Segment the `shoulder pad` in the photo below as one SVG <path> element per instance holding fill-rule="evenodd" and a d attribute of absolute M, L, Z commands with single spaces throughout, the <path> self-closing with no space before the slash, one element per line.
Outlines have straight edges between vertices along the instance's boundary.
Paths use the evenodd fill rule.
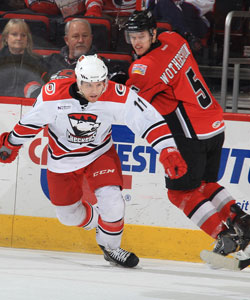
<path fill-rule="evenodd" d="M 61 100 L 71 98 L 69 91 L 70 86 L 75 82 L 75 79 L 71 78 L 65 78 L 63 79 L 57 79 L 49 81 L 48 83 L 43 86 L 42 92 L 43 100 L 46 101 Z"/>

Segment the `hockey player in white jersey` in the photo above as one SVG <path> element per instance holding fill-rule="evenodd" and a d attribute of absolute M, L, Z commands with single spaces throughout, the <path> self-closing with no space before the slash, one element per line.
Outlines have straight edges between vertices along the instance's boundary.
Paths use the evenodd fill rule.
<path fill-rule="evenodd" d="M 123 185 L 121 165 L 113 144 L 111 134 L 112 123 L 117 122 L 125 123 L 135 134 L 146 139 L 153 148 L 160 153 L 160 159 L 166 172 L 171 179 L 178 178 L 185 174 L 187 169 L 186 164 L 177 149 L 169 129 L 162 117 L 151 105 L 126 86 L 107 80 L 107 68 L 101 59 L 94 55 L 92 56 L 80 56 L 75 69 L 76 79 L 70 78 L 52 80 L 44 86 L 33 108 L 25 115 L 21 119 L 10 133 L 6 132 L 0 135 L 0 163 L 10 163 L 15 159 L 21 146 L 32 138 L 47 125 L 49 135 L 48 150 L 47 175 L 50 198 L 60 222 L 65 225 L 82 227 L 86 229 L 97 228 L 96 241 L 104 253 L 104 258 L 108 261 L 126 267 L 134 267 L 138 264 L 139 260 L 135 254 L 120 248 L 124 222 L 125 206 L 121 191 Z M 97 205 L 92 206 L 85 198 L 82 190 L 83 182 L 83 176 L 85 176 L 91 189 L 97 198 Z"/>

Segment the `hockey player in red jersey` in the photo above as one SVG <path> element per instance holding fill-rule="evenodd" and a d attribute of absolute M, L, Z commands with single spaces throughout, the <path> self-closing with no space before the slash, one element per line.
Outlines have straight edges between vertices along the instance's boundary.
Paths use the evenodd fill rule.
<path fill-rule="evenodd" d="M 125 26 L 126 40 L 131 44 L 138 58 L 130 65 L 129 78 L 126 84 L 153 105 L 165 119 L 173 135 L 178 148 L 188 166 L 188 172 L 181 178 L 173 180 L 167 176 L 165 178 L 166 186 L 168 190 L 168 198 L 173 204 L 183 211 L 186 216 L 205 232 L 217 241 L 213 251 L 225 256 L 240 249 L 245 249 L 250 240 L 250 216 L 243 212 L 236 203 L 235 199 L 230 195 L 226 189 L 217 183 L 217 177 L 219 169 L 221 152 L 224 139 L 224 130 L 223 111 L 211 93 L 202 76 L 188 44 L 180 35 L 174 32 L 164 32 L 157 37 L 156 22 L 151 13 L 146 11 L 135 11 L 129 18 Z"/>
<path fill-rule="evenodd" d="M 76 78 L 55 79 L 47 83 L 43 88 L 33 108 L 19 122 L 10 133 L 3 133 L 0 137 L 0 163 L 10 163 L 15 159 L 22 144 L 31 139 L 47 125 L 49 135 L 47 173 L 49 192 L 51 201 L 55 207 L 57 217 L 62 224 L 81 227 L 88 229 L 97 228 L 96 239 L 98 244 L 104 253 L 104 258 L 109 261 L 125 267 L 134 267 L 138 264 L 139 260 L 135 254 L 120 248 L 124 222 L 125 206 L 121 191 L 123 185 L 120 161 L 113 145 L 111 123 L 123 122 L 136 134 L 146 139 L 160 154 L 160 159 L 165 170 L 171 178 L 178 178 L 186 173 L 186 164 L 177 149 L 169 129 L 161 115 L 147 102 L 126 86 L 107 80 L 107 66 L 95 55 L 90 56 L 80 56 L 75 69 Z M 84 175 L 97 199 L 97 206 L 92 206 L 85 198 L 82 189 Z"/>

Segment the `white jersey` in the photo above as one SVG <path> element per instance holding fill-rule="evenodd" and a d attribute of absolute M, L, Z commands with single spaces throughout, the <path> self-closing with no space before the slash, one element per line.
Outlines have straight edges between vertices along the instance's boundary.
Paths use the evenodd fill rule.
<path fill-rule="evenodd" d="M 156 151 L 160 152 L 164 148 L 171 146 L 176 146 L 169 129 L 166 123 L 160 114 L 147 102 L 126 86 L 109 81 L 107 89 L 95 103 L 91 103 L 77 94 L 77 91 L 75 79 L 70 78 L 53 80 L 46 84 L 43 88 L 33 108 L 25 115 L 21 119 L 10 134 L 9 141 L 14 144 L 22 144 L 34 137 L 37 133 L 48 125 L 49 140 L 48 147 L 48 169 L 53 172 L 60 173 L 75 171 L 88 165 L 104 153 L 109 150 L 113 143 L 111 135 L 113 123 L 121 123 L 125 124 L 137 135 L 146 139 Z"/>

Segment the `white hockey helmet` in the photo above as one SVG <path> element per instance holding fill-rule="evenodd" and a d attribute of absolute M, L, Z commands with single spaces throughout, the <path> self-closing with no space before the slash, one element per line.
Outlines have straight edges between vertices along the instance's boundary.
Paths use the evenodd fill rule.
<path fill-rule="evenodd" d="M 87 56 L 83 55 L 78 59 L 75 70 L 78 88 L 80 88 L 82 81 L 89 82 L 96 82 L 107 81 L 108 75 L 108 70 L 104 62 L 95 54 L 96 55 L 89 55 Z"/>

